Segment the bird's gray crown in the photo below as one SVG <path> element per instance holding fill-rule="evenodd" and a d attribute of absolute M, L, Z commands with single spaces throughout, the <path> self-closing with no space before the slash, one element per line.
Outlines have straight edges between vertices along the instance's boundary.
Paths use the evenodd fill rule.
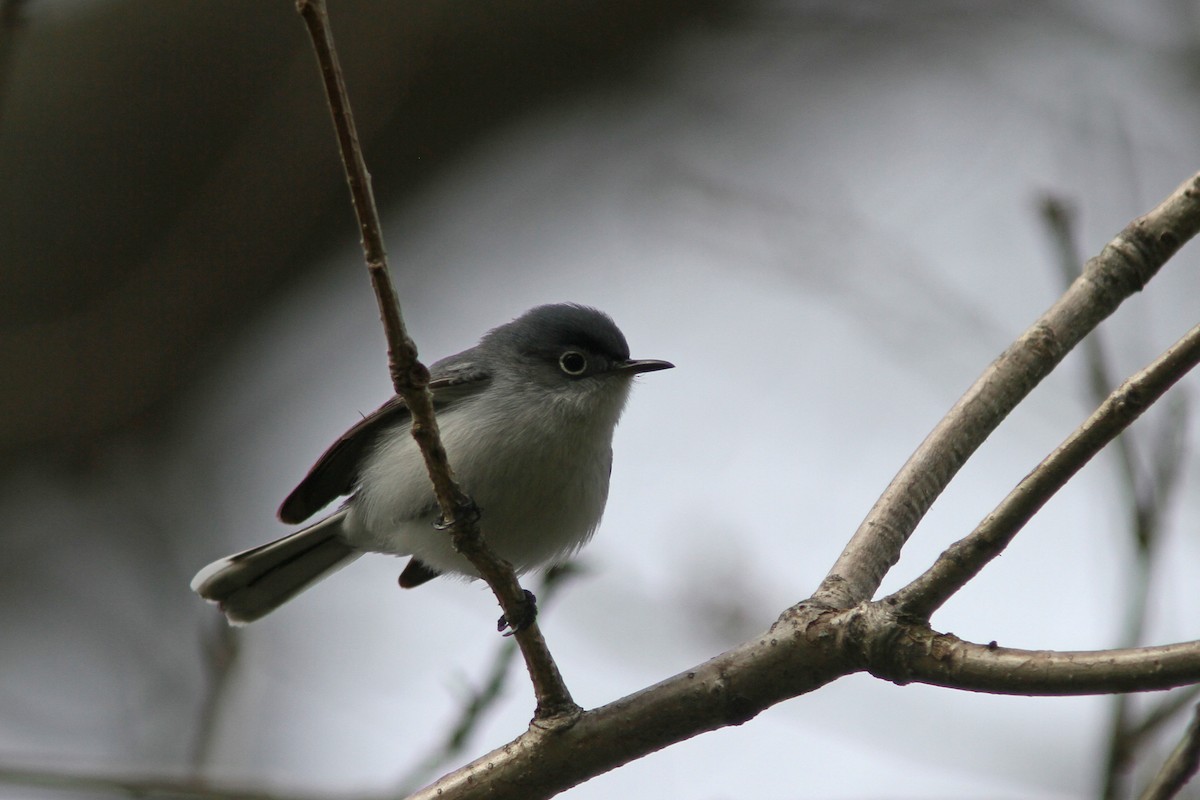
<path fill-rule="evenodd" d="M 630 353 L 625 337 L 610 317 L 597 309 L 575 304 L 552 304 L 535 307 L 512 322 L 494 329 L 487 334 L 481 343 L 511 347 L 524 354 L 532 356 L 558 356 L 564 348 L 577 347 L 606 358 L 612 363 L 623 363 L 629 359 Z"/>

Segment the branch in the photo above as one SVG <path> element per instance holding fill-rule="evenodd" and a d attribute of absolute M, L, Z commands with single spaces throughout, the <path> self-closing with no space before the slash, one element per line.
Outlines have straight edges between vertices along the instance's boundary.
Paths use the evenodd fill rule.
<path fill-rule="evenodd" d="M 783 614 L 767 633 L 657 684 L 570 720 L 535 723 L 521 736 L 413 794 L 408 800 L 442 800 L 472 798 L 527 800 L 545 799 L 595 776 L 700 733 L 747 722 L 763 710 L 783 700 L 814 690 L 859 668 L 845 658 L 841 638 L 846 611 L 841 616 L 811 604 L 801 604 Z"/>
<path fill-rule="evenodd" d="M 1048 311 L 990 365 L 925 439 L 878 499 L 814 595 L 814 599 L 835 608 L 847 608 L 873 596 L 887 571 L 898 561 L 900 550 L 922 517 L 965 462 L 1017 404 L 1060 362 L 1067 352 L 1119 306 L 1124 299 L 1143 288 L 1170 256 L 1200 230 L 1200 173 L 1187 181 L 1159 206 L 1133 222 L 1085 265 L 1084 272 Z"/>
<path fill-rule="evenodd" d="M 1058 252 L 1057 266 L 1064 291 L 1079 277 L 1079 265 L 1084 261 L 1074 242 L 1074 214 L 1065 202 L 1058 198 L 1047 196 L 1042 200 L 1042 215 Z M 1090 336 L 1082 344 L 1087 372 L 1087 389 L 1093 403 L 1098 404 L 1104 400 L 1114 383 L 1109 367 L 1109 361 L 1099 336 Z M 1128 478 L 1131 485 L 1135 482 L 1133 472 L 1136 468 L 1136 461 L 1128 450 L 1120 445 L 1122 465 L 1130 470 Z"/>
<path fill-rule="evenodd" d="M 1182 739 L 1153 780 L 1140 795 L 1140 800 L 1168 800 L 1176 795 L 1196 773 L 1200 765 L 1200 705 L 1197 704 L 1193 718 Z"/>
<path fill-rule="evenodd" d="M 495 651 L 491 663 L 478 687 L 465 698 L 457 720 L 452 724 L 442 741 L 403 778 L 398 783 L 400 794 L 408 794 L 418 788 L 441 768 L 463 752 L 474 734 L 480 727 L 485 714 L 500 700 L 507 683 L 510 663 L 515 649 L 513 640 L 506 637 Z M 567 562 L 551 568 L 545 574 L 537 591 L 539 607 L 543 609 L 549 606 L 561 587 L 580 571 L 576 562 Z"/>
<path fill-rule="evenodd" d="M 926 572 L 889 598 L 900 611 L 925 620 L 1004 549 L 1021 529 L 1063 485 L 1200 361 L 1200 328 L 1198 324 L 1150 365 L 1127 380 L 1102 403 L 1099 408 L 1048 457 L 1016 486 L 1002 502 L 971 533 L 948 548 Z"/>
<path fill-rule="evenodd" d="M 306 24 L 320 68 L 354 209 L 360 230 L 362 247 L 379 309 L 388 346 L 389 370 L 395 391 L 405 399 L 413 419 L 413 434 L 420 445 L 445 519 L 458 521 L 467 518 L 471 502 L 456 484 L 442 447 L 427 385 L 429 380 L 428 369 L 419 361 L 415 343 L 408 335 L 388 268 L 380 221 L 351 110 L 323 0 L 299 0 L 297 7 Z"/>
<path fill-rule="evenodd" d="M 1067 653 L 1019 650 L 968 643 L 921 625 L 905 624 L 885 602 L 876 602 L 837 612 L 812 603 L 802 603 L 786 611 L 767 632 L 708 661 L 598 709 L 534 721 L 523 735 L 412 795 L 411 800 L 461 800 L 465 798 L 532 800 L 548 797 L 633 760 L 704 732 L 745 723 L 774 704 L 815 690 L 840 677 L 864 670 L 897 683 L 920 682 L 953 688 L 1002 694 L 1070 695 L 1163 689 L 1200 681 L 1200 641 L 1132 650 Z M 184 782 L 49 776 L 54 785 L 76 788 L 92 785 L 124 788 L 140 793 L 210 797 L 220 794 L 209 785 Z M 269 798 L 265 793 L 223 787 L 223 796 Z M 42 782 L 43 773 L 22 781 L 19 770 L 0 771 L 0 780 Z"/>
<path fill-rule="evenodd" d="M 1075 695 L 1164 689 L 1200 681 L 1200 641 L 1138 649 L 1089 652 L 1028 651 L 969 643 L 920 625 L 904 623 L 889 605 L 879 601 L 839 612 L 806 602 L 788 610 L 766 634 L 651 687 L 557 725 L 534 725 L 525 734 L 412 795 L 410 800 L 548 797 L 622 764 L 698 734 L 725 726 L 742 724 L 773 704 L 815 690 L 839 677 L 863 670 L 900 684 L 914 682 L 996 694 Z"/>
<path fill-rule="evenodd" d="M 1065 289 L 1078 277 L 1078 265 L 1083 261 L 1074 245 L 1073 225 L 1074 215 L 1063 200 L 1048 196 L 1042 200 L 1042 217 L 1059 252 L 1058 267 Z M 1118 437 L 1114 443 L 1118 467 L 1121 471 L 1121 488 L 1127 492 L 1128 504 L 1133 511 L 1133 523 L 1139 544 L 1144 547 L 1146 540 L 1143 529 L 1146 516 L 1143 512 L 1146 503 L 1145 476 L 1140 469 L 1130 441 L 1125 437 Z M 1108 358 L 1098 333 L 1089 337 L 1082 343 L 1088 393 L 1092 402 L 1098 405 L 1104 401 L 1114 384 Z M 1132 645 L 1137 642 L 1126 639 L 1127 644 Z"/>
<path fill-rule="evenodd" d="M 1150 468 L 1144 468 L 1135 455 L 1135 443 L 1129 435 L 1118 435 L 1113 444 L 1120 476 L 1120 487 L 1125 494 L 1134 549 L 1129 599 L 1123 605 L 1126 613 L 1121 646 L 1134 647 L 1142 642 L 1153 585 L 1152 577 L 1156 547 L 1162 536 L 1162 523 L 1181 472 L 1183 460 L 1187 404 L 1178 394 L 1180 401 L 1171 405 L 1165 425 L 1158 431 L 1156 446 L 1147 449 L 1155 461 Z M 1113 702 L 1102 797 L 1111 800 L 1128 797 L 1127 778 L 1138 748 L 1157 726 L 1169 719 L 1153 712 L 1140 723 L 1134 723 L 1128 695 L 1116 695 Z M 1081 261 L 1074 248 L 1073 215 L 1062 200 L 1046 197 L 1042 203 L 1043 218 L 1060 255 L 1058 262 L 1065 286 L 1076 277 L 1076 266 Z M 1097 403 L 1102 402 L 1112 383 L 1110 364 L 1097 334 L 1083 342 L 1089 393 Z"/>
<path fill-rule="evenodd" d="M 457 550 L 470 561 L 495 594 L 508 620 L 527 617 L 527 599 L 511 566 L 489 550 L 480 533 L 477 508 L 455 479 L 442 444 L 428 388 L 429 370 L 419 361 L 416 346 L 407 333 L 387 264 L 381 226 L 368 173 L 362 153 L 323 0 L 297 0 L 297 8 L 307 27 L 318 60 L 359 227 L 364 254 L 388 343 L 389 369 L 396 393 L 403 397 L 412 417 L 411 432 L 421 449 L 442 515 Z M 537 698 L 536 718 L 578 712 L 535 621 L 516 634 Z"/>
<path fill-rule="evenodd" d="M 1200 641 L 1148 647 L 1093 651 L 1040 651 L 1005 648 L 992 643 L 985 645 L 967 642 L 949 634 L 937 633 L 922 625 L 909 624 L 884 636 L 885 646 L 877 649 L 868 670 L 871 674 L 902 685 L 915 682 L 962 690 L 1025 696 L 1070 696 L 1163 690 L 1200 682 Z"/>

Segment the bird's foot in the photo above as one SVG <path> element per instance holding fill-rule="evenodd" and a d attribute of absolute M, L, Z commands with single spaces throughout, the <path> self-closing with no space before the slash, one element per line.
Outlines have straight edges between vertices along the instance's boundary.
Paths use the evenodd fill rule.
<path fill-rule="evenodd" d="M 473 499 L 468 498 L 469 504 L 459 510 L 462 515 L 463 519 L 468 519 L 476 523 L 481 519 L 482 514 L 480 509 Z M 444 516 L 439 513 L 432 526 L 437 530 L 442 531 L 450 529 L 460 520 L 456 519 L 447 521 Z"/>
<path fill-rule="evenodd" d="M 525 601 L 522 609 L 515 620 L 510 620 L 507 615 L 502 615 L 497 622 L 497 631 L 502 632 L 505 637 L 511 636 L 527 628 L 535 621 L 537 614 L 536 596 L 530 590 L 524 590 L 524 597 Z"/>

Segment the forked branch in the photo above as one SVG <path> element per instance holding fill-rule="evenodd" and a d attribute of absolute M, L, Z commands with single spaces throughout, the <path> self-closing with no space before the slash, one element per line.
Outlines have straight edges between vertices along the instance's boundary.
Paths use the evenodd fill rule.
<path fill-rule="evenodd" d="M 1099 408 L 1050 455 L 1016 486 L 1002 502 L 971 533 L 948 548 L 926 572 L 889 598 L 900 611 L 925 620 L 1004 549 L 1022 528 L 1058 490 L 1062 488 L 1080 469 L 1162 396 L 1172 386 L 1200 361 L 1200 328 L 1198 324 L 1150 365 L 1127 380 L 1104 401 Z"/>
<path fill-rule="evenodd" d="M 888 570 L 896 563 L 903 545 L 934 502 L 965 462 L 1004 419 L 1086 334 L 1112 313 L 1128 296 L 1142 289 L 1172 255 L 1200 230 L 1200 175 L 1194 175 L 1152 211 L 1129 224 L 1099 255 L 1089 260 L 1079 278 L 1021 337 L 990 365 L 920 445 L 873 506 L 814 595 L 814 599 L 833 608 L 847 608 L 873 597 Z"/>

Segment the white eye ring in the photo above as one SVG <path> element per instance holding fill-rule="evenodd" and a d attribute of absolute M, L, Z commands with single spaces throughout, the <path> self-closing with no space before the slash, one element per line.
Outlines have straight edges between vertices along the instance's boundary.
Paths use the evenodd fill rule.
<path fill-rule="evenodd" d="M 566 375 L 576 376 L 582 375 L 586 371 L 588 364 L 586 356 L 578 351 L 571 350 L 563 353 L 559 359 L 559 366 Z"/>

